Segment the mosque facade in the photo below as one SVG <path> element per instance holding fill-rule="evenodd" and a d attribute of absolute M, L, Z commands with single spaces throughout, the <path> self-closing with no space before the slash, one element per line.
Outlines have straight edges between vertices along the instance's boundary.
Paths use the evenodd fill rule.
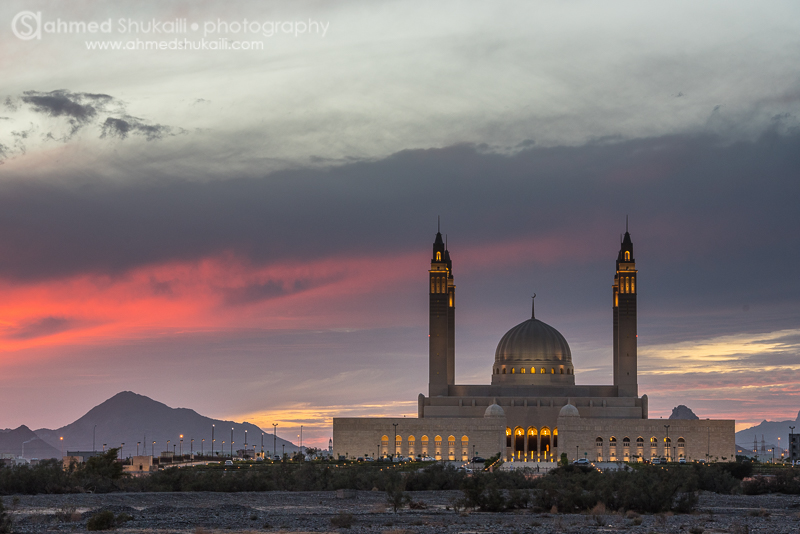
<path fill-rule="evenodd" d="M 577 385 L 569 344 L 559 331 L 536 318 L 533 307 L 531 317 L 510 329 L 499 341 L 491 371 L 491 382 L 484 385 L 455 384 L 455 330 L 456 290 L 450 254 L 440 232 L 436 232 L 429 272 L 429 392 L 418 396 L 418 418 L 333 418 L 333 454 L 349 458 L 372 456 L 432 457 L 438 460 L 465 461 L 474 456 L 492 456 L 499 453 L 506 462 L 555 462 L 565 452 L 568 459 L 586 458 L 592 462 L 617 461 L 642 461 L 655 458 L 719 461 L 735 460 L 734 420 L 678 420 L 648 419 L 648 395 L 639 396 L 637 372 L 637 314 L 638 276 L 631 237 L 626 228 L 617 257 L 612 289 L 612 343 L 613 383 L 609 385 Z"/>

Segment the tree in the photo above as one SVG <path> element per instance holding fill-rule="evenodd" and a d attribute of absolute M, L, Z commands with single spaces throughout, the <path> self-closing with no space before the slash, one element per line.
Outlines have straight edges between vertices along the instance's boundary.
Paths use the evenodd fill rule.
<path fill-rule="evenodd" d="M 121 463 L 117 462 L 119 448 L 113 448 L 100 455 L 92 456 L 85 464 L 84 473 L 91 477 L 97 477 L 104 479 L 117 480 L 122 477 L 124 469 Z"/>

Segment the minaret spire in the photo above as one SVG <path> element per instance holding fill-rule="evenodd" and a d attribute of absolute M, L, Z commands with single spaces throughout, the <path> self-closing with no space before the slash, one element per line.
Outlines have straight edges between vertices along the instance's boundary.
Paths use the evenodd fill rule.
<path fill-rule="evenodd" d="M 532 297 L 532 312 L 531 319 L 535 319 L 535 303 L 536 293 L 534 293 Z"/>

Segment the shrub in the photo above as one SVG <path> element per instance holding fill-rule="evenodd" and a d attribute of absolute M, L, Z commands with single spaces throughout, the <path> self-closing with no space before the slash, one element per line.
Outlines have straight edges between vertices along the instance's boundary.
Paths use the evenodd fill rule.
<path fill-rule="evenodd" d="M 112 529 L 116 526 L 114 513 L 108 510 L 104 510 L 93 515 L 87 522 L 87 530 L 92 531 L 99 531 Z"/>
<path fill-rule="evenodd" d="M 347 513 L 340 513 L 335 516 L 331 517 L 330 521 L 333 526 L 339 528 L 351 528 L 354 521 L 354 515 Z"/>

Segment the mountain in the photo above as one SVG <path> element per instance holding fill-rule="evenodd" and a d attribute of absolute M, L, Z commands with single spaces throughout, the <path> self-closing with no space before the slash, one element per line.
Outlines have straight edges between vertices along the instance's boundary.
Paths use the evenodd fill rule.
<path fill-rule="evenodd" d="M 758 425 L 736 432 L 736 444 L 747 450 L 752 450 L 754 437 L 757 441 L 759 451 L 761 447 L 762 436 L 766 443 L 766 448 L 770 448 L 773 444 L 777 447 L 786 449 L 788 446 L 790 431 L 789 425 L 795 427 L 794 434 L 800 434 L 800 412 L 798 412 L 798 417 L 794 420 L 781 421 L 777 422 L 764 420 Z"/>
<path fill-rule="evenodd" d="M 691 409 L 684 405 L 679 405 L 673 409 L 669 419 L 695 420 L 698 420 L 699 418 Z"/>
<path fill-rule="evenodd" d="M 124 443 L 122 456 L 136 455 L 138 441 L 140 454 L 150 454 L 153 450 L 156 455 L 167 450 L 178 453 L 181 449 L 179 436 L 183 434 L 182 452 L 187 453 L 191 450 L 208 452 L 211 446 L 212 425 L 215 425 L 215 451 L 221 450 L 224 439 L 226 451 L 230 451 L 231 429 L 234 437 L 234 451 L 242 447 L 244 443 L 246 430 L 249 451 L 255 444 L 257 452 L 261 450 L 262 436 L 265 452 L 273 453 L 273 435 L 250 423 L 218 420 L 203 416 L 190 409 L 182 408 L 173 408 L 142 395 L 127 391 L 114 396 L 92 409 L 76 421 L 56 430 L 42 429 L 36 431 L 36 435 L 49 444 L 60 447 L 60 437 L 64 437 L 64 451 L 93 451 L 93 432 L 95 433 L 94 450 L 102 450 L 105 443 L 106 448 L 119 447 Z M 279 437 L 276 441 L 278 451 L 294 452 L 298 448 L 292 443 Z M 170 440 L 169 449 L 166 441 Z"/>
<path fill-rule="evenodd" d="M 44 459 L 61 457 L 60 448 L 60 444 L 54 447 L 42 440 L 32 431 L 27 426 L 23 425 L 15 429 L 8 429 L 0 430 L 0 454 L 10 454 L 14 456 L 18 456 L 22 455 L 26 458 L 35 458 Z"/>

